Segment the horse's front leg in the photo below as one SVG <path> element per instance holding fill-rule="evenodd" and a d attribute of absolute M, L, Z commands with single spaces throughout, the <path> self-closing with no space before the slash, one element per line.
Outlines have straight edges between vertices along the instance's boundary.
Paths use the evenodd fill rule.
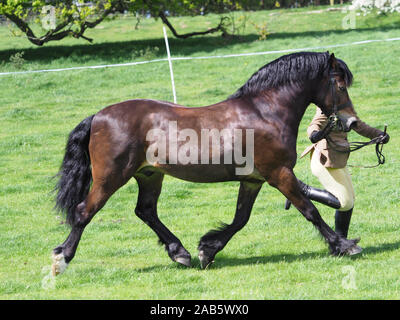
<path fill-rule="evenodd" d="M 228 225 L 223 225 L 219 230 L 211 230 L 201 238 L 198 248 L 199 250 L 199 257 L 202 268 L 205 268 L 212 263 L 216 254 L 223 249 L 228 242 L 233 236 L 237 232 L 245 226 L 249 219 L 254 202 L 261 188 L 262 183 L 241 182 L 239 192 L 235 216 L 233 222 Z"/>
<path fill-rule="evenodd" d="M 292 169 L 285 167 L 281 167 L 275 170 L 268 180 L 270 184 L 280 190 L 293 204 L 303 215 L 304 217 L 314 225 L 325 239 L 329 245 L 330 250 L 333 255 L 341 255 L 345 254 L 352 255 L 360 253 L 362 249 L 357 244 L 359 239 L 348 240 L 333 231 L 324 221 L 316 208 L 309 199 L 302 194 L 298 183 Z"/>
<path fill-rule="evenodd" d="M 138 183 L 139 191 L 135 212 L 137 216 L 149 226 L 159 237 L 160 243 L 164 244 L 170 258 L 174 261 L 186 266 L 190 266 L 191 262 L 191 258 L 190 254 L 183 246 L 181 242 L 160 220 L 157 213 L 157 204 L 160 193 L 161 193 L 162 183 L 164 175 L 155 171 L 149 176 L 137 174 L 135 177 Z"/>

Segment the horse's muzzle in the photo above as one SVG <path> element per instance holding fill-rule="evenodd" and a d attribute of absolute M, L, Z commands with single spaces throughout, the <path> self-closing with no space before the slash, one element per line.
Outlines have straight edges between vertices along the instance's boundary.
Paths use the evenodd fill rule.
<path fill-rule="evenodd" d="M 340 122 L 341 120 L 342 127 L 344 132 L 348 132 L 352 129 L 356 128 L 357 126 L 357 119 L 355 116 L 345 117 L 340 117 L 339 115 Z"/>

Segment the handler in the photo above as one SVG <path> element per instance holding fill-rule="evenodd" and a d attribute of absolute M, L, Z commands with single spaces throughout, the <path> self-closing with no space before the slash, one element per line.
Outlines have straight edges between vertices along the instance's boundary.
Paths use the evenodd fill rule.
<path fill-rule="evenodd" d="M 347 238 L 348 231 L 354 205 L 355 197 L 354 189 L 352 184 L 351 177 L 347 168 L 347 162 L 350 152 L 350 147 L 347 137 L 347 133 L 338 129 L 335 124 L 329 122 L 327 116 L 323 114 L 320 108 L 318 107 L 315 115 L 307 130 L 309 138 L 313 144 L 302 153 L 301 158 L 310 152 L 312 174 L 317 177 L 325 189 L 323 190 L 309 186 L 298 180 L 303 194 L 310 199 L 321 203 L 336 209 L 335 218 L 335 231 L 342 236 Z M 371 127 L 357 117 L 357 121 L 356 126 L 352 129 L 362 136 L 372 139 L 378 137 L 382 137 L 378 142 L 386 144 L 390 139 L 389 135 L 378 129 Z M 289 209 L 291 201 L 287 200 L 285 209 Z"/>

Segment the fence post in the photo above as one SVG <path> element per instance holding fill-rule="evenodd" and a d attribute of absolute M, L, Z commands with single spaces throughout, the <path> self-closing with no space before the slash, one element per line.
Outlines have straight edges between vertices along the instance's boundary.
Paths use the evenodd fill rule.
<path fill-rule="evenodd" d="M 173 93 L 174 103 L 177 103 L 176 93 L 175 89 L 174 78 L 173 74 L 172 63 L 170 53 L 168 40 L 165 26 L 163 26 L 163 30 L 165 41 L 167 53 L 169 65 L 171 81 L 172 85 L 172 89 Z"/>

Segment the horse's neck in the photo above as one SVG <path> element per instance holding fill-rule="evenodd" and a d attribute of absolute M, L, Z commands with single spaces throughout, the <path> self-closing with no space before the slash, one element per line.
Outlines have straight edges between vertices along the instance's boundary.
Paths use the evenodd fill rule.
<path fill-rule="evenodd" d="M 285 88 L 276 89 L 271 92 L 265 92 L 256 98 L 257 106 L 261 113 L 267 116 L 275 116 L 284 120 L 288 127 L 293 129 L 296 134 L 301 121 L 307 108 L 310 104 L 312 100 L 309 92 L 299 87 L 283 87 Z"/>

